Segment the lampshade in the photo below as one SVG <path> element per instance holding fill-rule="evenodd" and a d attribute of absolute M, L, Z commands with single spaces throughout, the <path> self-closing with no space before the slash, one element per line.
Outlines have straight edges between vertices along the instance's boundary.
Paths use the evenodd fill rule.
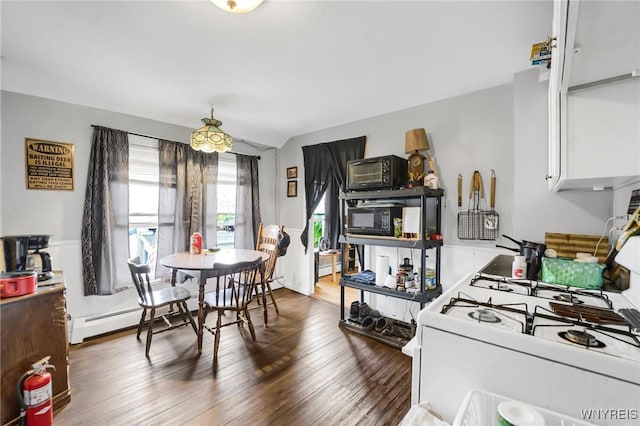
<path fill-rule="evenodd" d="M 411 153 L 417 151 L 429 149 L 428 139 L 424 128 L 419 128 L 417 129 L 410 130 L 405 133 L 405 153 Z"/>
<path fill-rule="evenodd" d="M 238 14 L 250 12 L 259 6 L 264 0 L 211 0 L 212 3 L 221 9 L 231 13 L 238 13 Z"/>
<path fill-rule="evenodd" d="M 215 152 L 226 152 L 232 149 L 232 138 L 221 129 L 218 127 L 223 123 L 213 117 L 213 107 L 211 110 L 211 118 L 203 118 L 202 121 L 205 125 L 191 133 L 190 141 L 190 145 L 193 149 L 208 153 Z"/>

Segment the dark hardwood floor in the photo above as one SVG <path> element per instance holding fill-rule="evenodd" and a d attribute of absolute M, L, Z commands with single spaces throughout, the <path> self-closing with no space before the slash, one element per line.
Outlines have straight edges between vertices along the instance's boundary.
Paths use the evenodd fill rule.
<path fill-rule="evenodd" d="M 154 336 L 149 361 L 144 354 L 144 339 L 137 341 L 134 329 L 95 339 L 71 347 L 70 356 L 71 403 L 55 414 L 55 425 L 331 425 L 396 425 L 410 407 L 411 360 L 400 351 L 370 339 L 349 333 L 338 327 L 339 308 L 333 303 L 282 289 L 275 291 L 281 314 L 277 317 L 271 306 L 268 327 L 264 327 L 260 310 L 252 311 L 258 342 L 252 343 L 248 330 L 233 326 L 223 329 L 217 370 L 212 368 L 213 335 L 206 333 L 202 356 L 196 357 L 196 338 L 191 328 L 182 328 Z"/>

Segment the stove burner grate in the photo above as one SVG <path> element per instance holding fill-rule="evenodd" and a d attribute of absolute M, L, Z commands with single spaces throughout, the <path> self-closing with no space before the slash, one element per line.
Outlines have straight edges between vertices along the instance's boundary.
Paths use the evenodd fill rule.
<path fill-rule="evenodd" d="M 565 317 L 598 324 L 605 324 L 628 325 L 627 321 L 613 310 L 609 309 L 583 305 L 571 305 L 559 304 L 555 302 L 549 302 L 549 304 L 555 314 Z"/>
<path fill-rule="evenodd" d="M 515 291 L 507 285 L 505 284 L 500 283 L 496 285 L 498 286 L 490 285 L 489 284 L 488 288 L 495 290 L 510 292 L 511 292 Z"/>
<path fill-rule="evenodd" d="M 537 283 L 534 292 L 535 296 L 558 300 L 575 304 L 585 304 L 594 305 L 595 301 L 599 300 L 606 305 L 609 309 L 613 309 L 613 305 L 607 294 L 602 289 L 598 290 L 592 289 L 579 289 L 566 286 L 556 286 L 545 284 Z M 556 293 L 559 292 L 558 296 L 542 295 L 544 291 Z M 579 300 L 572 300 L 578 296 Z M 570 295 L 571 300 L 567 299 Z"/>
<path fill-rule="evenodd" d="M 603 348 L 607 346 L 594 336 L 590 334 L 585 331 L 570 329 L 570 330 L 559 332 L 558 335 L 565 340 L 578 345 L 588 347 L 599 348 Z"/>
<path fill-rule="evenodd" d="M 479 322 L 492 323 L 499 323 L 503 321 L 492 311 L 488 309 L 479 309 L 468 313 L 468 316 Z"/>
<path fill-rule="evenodd" d="M 493 290 L 508 292 L 514 292 L 529 295 L 531 295 L 533 286 L 531 280 L 514 279 L 503 277 L 496 277 L 480 273 L 475 275 L 470 282 L 470 286 L 474 287 L 487 288 Z M 491 284 L 491 282 L 495 283 L 497 284 Z"/>
<path fill-rule="evenodd" d="M 553 299 L 560 301 L 567 302 L 575 304 L 583 304 L 584 302 L 573 295 L 568 293 L 561 293 L 561 294 L 553 296 Z"/>

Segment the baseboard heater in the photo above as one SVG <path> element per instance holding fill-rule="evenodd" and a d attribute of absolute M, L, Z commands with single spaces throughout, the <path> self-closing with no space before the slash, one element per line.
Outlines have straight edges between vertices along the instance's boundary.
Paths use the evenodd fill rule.
<path fill-rule="evenodd" d="M 135 326 L 139 323 L 141 312 L 141 307 L 134 307 L 95 315 L 88 317 L 72 317 L 70 327 L 70 344 L 80 344 L 87 338 L 113 332 Z M 197 302 L 197 295 L 192 295 L 191 299 L 187 302 L 188 308 L 192 311 L 197 311 L 198 307 Z"/>
<path fill-rule="evenodd" d="M 140 313 L 140 308 L 138 307 L 136 308 L 132 308 L 124 310 L 97 315 L 93 317 L 90 317 L 85 319 L 85 323 L 96 321 L 103 319 L 134 312 L 136 312 Z"/>

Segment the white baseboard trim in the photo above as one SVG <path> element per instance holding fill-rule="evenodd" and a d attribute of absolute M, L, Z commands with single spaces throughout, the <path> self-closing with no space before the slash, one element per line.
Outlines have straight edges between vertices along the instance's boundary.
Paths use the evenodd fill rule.
<path fill-rule="evenodd" d="M 320 267 L 318 271 L 318 276 L 321 277 L 326 276 L 330 276 L 332 271 L 331 270 L 331 265 L 328 266 Z M 341 265 L 337 263 L 336 268 L 336 273 L 339 277 L 341 270 Z"/>

